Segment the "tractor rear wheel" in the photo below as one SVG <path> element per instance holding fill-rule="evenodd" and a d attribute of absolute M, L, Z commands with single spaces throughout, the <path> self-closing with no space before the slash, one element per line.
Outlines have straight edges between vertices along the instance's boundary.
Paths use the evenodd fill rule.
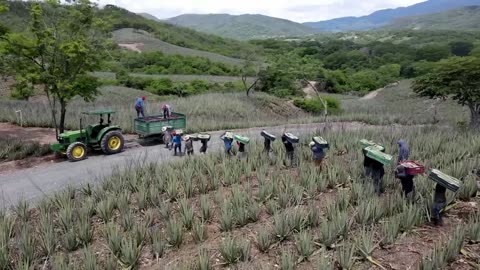
<path fill-rule="evenodd" d="M 80 142 L 75 142 L 68 146 L 66 153 L 67 157 L 68 157 L 69 161 L 74 162 L 84 160 L 87 156 L 87 149 L 86 145 Z"/>
<path fill-rule="evenodd" d="M 106 133 L 103 137 L 100 144 L 102 150 L 106 155 L 116 154 L 122 151 L 124 147 L 124 139 L 123 135 L 120 131 L 116 130 L 114 130 Z"/>

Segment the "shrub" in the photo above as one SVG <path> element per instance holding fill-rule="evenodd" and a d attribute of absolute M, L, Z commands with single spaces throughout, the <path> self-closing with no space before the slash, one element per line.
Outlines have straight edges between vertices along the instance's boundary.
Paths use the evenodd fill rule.
<path fill-rule="evenodd" d="M 316 98 L 311 98 L 313 99 L 295 99 L 294 101 L 294 105 L 308 112 L 315 113 L 324 113 L 324 108 L 323 104 L 320 100 Z M 337 99 L 333 97 L 325 96 L 323 97 L 322 97 L 327 103 L 328 110 L 328 114 L 336 114 L 341 112 L 341 102 Z"/>

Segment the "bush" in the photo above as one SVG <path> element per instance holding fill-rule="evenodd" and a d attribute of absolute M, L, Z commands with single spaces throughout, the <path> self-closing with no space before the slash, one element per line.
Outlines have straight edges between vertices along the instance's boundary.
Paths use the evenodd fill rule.
<path fill-rule="evenodd" d="M 176 94 L 176 90 L 174 89 L 174 85 L 171 79 L 167 78 L 162 78 L 160 79 L 156 79 L 151 81 L 149 85 L 147 86 L 146 90 L 153 93 L 160 95 L 165 95 Z"/>
<path fill-rule="evenodd" d="M 324 108 L 323 103 L 319 100 L 315 98 L 316 99 L 295 99 L 294 101 L 294 105 L 308 112 L 315 113 L 322 113 L 324 112 Z M 327 103 L 328 105 L 328 114 L 336 114 L 341 112 L 341 102 L 337 99 L 333 97 L 325 96 L 321 98 L 323 98 Z"/>

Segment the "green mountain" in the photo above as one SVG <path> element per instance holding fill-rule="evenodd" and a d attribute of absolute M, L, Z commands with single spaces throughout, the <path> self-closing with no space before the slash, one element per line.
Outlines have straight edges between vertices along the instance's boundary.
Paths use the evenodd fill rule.
<path fill-rule="evenodd" d="M 148 19 L 140 15 L 112 5 L 107 5 L 103 8 L 98 10 L 98 16 L 106 19 L 112 23 L 112 32 L 125 28 L 129 28 L 146 31 L 155 39 L 180 47 L 203 51 L 236 58 L 243 58 L 253 53 L 257 49 L 254 45 L 229 39 L 225 39 L 220 37 L 195 31 L 194 30 L 173 25 L 169 23 Z M 0 26 L 5 26 L 12 31 L 25 31 L 30 20 L 29 13 L 30 2 L 18 1 L 9 1 L 5 3 L 8 7 L 8 11 L 0 13 Z M 132 43 L 136 40 L 130 40 Z"/>
<path fill-rule="evenodd" d="M 148 13 L 139 13 L 137 14 L 147 19 L 148 19 L 155 21 L 160 22 L 163 21 L 159 19 L 153 15 L 152 15 Z"/>
<path fill-rule="evenodd" d="M 315 30 L 301 24 L 287 20 L 261 15 L 252 15 L 248 14 L 235 16 L 226 14 L 209 14 L 205 15 L 195 14 L 185 14 L 167 20 L 170 24 L 191 28 L 203 32 L 218 35 L 223 37 L 241 40 L 270 38 L 273 37 L 289 37 L 304 36 L 314 34 Z"/>
<path fill-rule="evenodd" d="M 406 17 L 397 19 L 385 27 L 387 29 L 399 29 L 422 30 L 478 30 L 480 25 L 480 6 L 470 6 L 444 12 L 419 16 Z"/>
<path fill-rule="evenodd" d="M 391 23 L 396 19 L 404 17 L 417 16 L 441 12 L 443 12 L 468 6 L 480 5 L 480 0 L 429 0 L 409 6 L 392 9 L 379 10 L 367 16 L 355 17 L 346 17 L 317 22 L 308 22 L 303 24 L 307 26 L 319 30 L 317 31 L 336 32 L 366 30 L 378 29 Z"/>

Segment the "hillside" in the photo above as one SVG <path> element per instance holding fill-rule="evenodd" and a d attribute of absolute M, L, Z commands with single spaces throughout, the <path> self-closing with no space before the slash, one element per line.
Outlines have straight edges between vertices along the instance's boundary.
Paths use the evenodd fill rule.
<path fill-rule="evenodd" d="M 148 19 L 155 21 L 160 22 L 162 21 L 156 17 L 155 16 L 148 13 L 139 13 L 137 14 L 147 19 Z"/>
<path fill-rule="evenodd" d="M 140 15 L 112 5 L 106 5 L 103 9 L 99 9 L 97 15 L 108 20 L 112 25 L 112 31 L 125 28 L 131 28 L 140 29 L 149 32 L 156 38 L 165 42 L 182 47 L 215 53 L 237 58 L 241 58 L 251 54 L 255 51 L 255 47 L 250 44 L 232 40 L 225 39 L 217 36 L 197 32 L 193 30 L 146 18 Z M 5 25 L 13 31 L 20 31 L 25 30 L 29 22 L 29 11 L 30 3 L 21 1 L 8 1 L 7 4 L 10 9 L 6 12 L 0 13 L 0 24 Z"/>
<path fill-rule="evenodd" d="M 480 25 L 480 6 L 471 6 L 439 13 L 425 15 L 400 18 L 395 20 L 384 28 L 388 29 L 398 29 L 421 30 L 477 30 Z"/>
<path fill-rule="evenodd" d="M 190 28 L 203 32 L 217 35 L 228 38 L 243 40 L 269 38 L 274 37 L 297 36 L 303 36 L 315 33 L 315 31 L 308 27 L 298 23 L 283 19 L 275 18 L 262 15 L 252 15 L 248 14 L 235 16 L 226 14 L 209 14 L 205 15 L 195 14 L 185 14 L 166 20 L 172 24 Z"/>
<path fill-rule="evenodd" d="M 431 0 L 420 3 L 410 6 L 393 9 L 388 9 L 377 11 L 367 16 L 357 17 L 344 17 L 325 21 L 304 23 L 304 25 L 314 28 L 320 31 L 336 32 L 356 30 L 369 30 L 379 28 L 393 22 L 393 20 L 403 17 L 408 17 L 436 13 L 468 6 L 480 5 L 480 0 Z"/>
<path fill-rule="evenodd" d="M 183 47 L 175 45 L 162 41 L 146 31 L 130 28 L 122 28 L 113 32 L 113 38 L 116 43 L 123 47 L 128 47 L 128 49 L 148 52 L 153 51 L 160 51 L 165 54 L 175 54 L 187 56 L 194 56 L 207 58 L 213 62 L 219 62 L 232 65 L 241 65 L 244 61 L 240 59 L 229 57 L 219 54 L 193 49 Z"/>

